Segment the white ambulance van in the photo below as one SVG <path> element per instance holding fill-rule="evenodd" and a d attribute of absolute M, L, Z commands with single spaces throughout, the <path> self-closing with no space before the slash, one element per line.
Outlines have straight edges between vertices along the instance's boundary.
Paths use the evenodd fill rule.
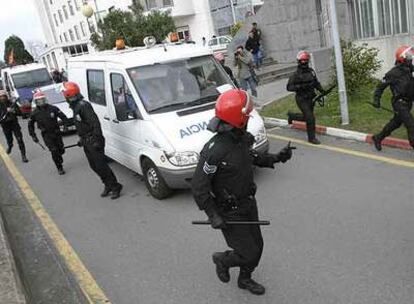
<path fill-rule="evenodd" d="M 208 123 L 214 116 L 215 103 L 220 93 L 235 86 L 224 70 L 214 59 L 211 50 L 191 44 L 169 44 L 147 47 L 105 51 L 77 57 L 70 58 L 68 64 L 68 79 L 79 84 L 82 94 L 92 105 L 99 118 L 106 141 L 106 155 L 143 176 L 147 187 L 152 196 L 158 199 L 163 199 L 170 195 L 172 189 L 189 188 L 194 171 L 199 159 L 199 154 L 205 144 L 214 134 L 207 130 Z M 255 109 L 248 124 L 248 130 L 255 136 L 256 142 L 254 148 L 260 151 L 267 151 L 269 145 L 263 121 Z"/>

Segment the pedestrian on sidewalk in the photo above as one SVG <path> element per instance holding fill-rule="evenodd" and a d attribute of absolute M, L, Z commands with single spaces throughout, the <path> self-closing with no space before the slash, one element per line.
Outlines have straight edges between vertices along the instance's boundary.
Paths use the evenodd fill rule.
<path fill-rule="evenodd" d="M 103 136 L 101 126 L 99 120 L 90 103 L 83 99 L 83 96 L 81 95 L 79 86 L 73 82 L 63 82 L 63 88 L 64 86 L 63 94 L 73 111 L 74 122 L 80 139 L 77 145 L 82 146 L 91 168 L 101 179 L 104 185 L 104 189 L 100 197 L 106 197 L 111 193 L 111 199 L 116 199 L 120 197 L 120 193 L 123 187 L 117 180 L 113 172 L 107 163 L 104 152 L 105 144 L 105 139 Z"/>
<path fill-rule="evenodd" d="M 33 96 L 36 108 L 31 114 L 29 119 L 28 126 L 29 133 L 35 143 L 40 142 L 35 132 L 35 122 L 37 126 L 39 130 L 40 128 L 42 137 L 51 154 L 51 155 L 60 176 L 66 173 L 63 168 L 63 160 L 62 156 L 65 151 L 61 133 L 58 121 L 59 117 L 66 127 L 68 124 L 68 119 L 64 113 L 60 111 L 60 109 L 53 105 L 48 104 L 46 96 L 42 91 L 38 90 Z"/>
<path fill-rule="evenodd" d="M 262 64 L 262 53 L 260 49 L 260 44 L 258 40 L 254 38 L 254 33 L 252 32 L 249 33 L 249 37 L 247 40 L 245 44 L 245 49 L 250 52 L 253 56 L 254 63 L 257 70 L 260 70 L 260 68 Z"/>
<path fill-rule="evenodd" d="M 233 72 L 231 68 L 225 65 L 225 57 L 223 53 L 219 52 L 214 54 L 214 58 L 219 62 L 229 76 L 236 86 L 236 87 L 240 87 L 239 86 L 237 79 L 234 76 Z"/>
<path fill-rule="evenodd" d="M 403 45 L 396 50 L 395 57 L 395 66 L 389 71 L 385 75 L 382 81 L 377 87 L 374 94 L 374 105 L 377 109 L 381 107 L 380 103 L 382 94 L 387 87 L 390 86 L 392 94 L 392 107 L 394 111 L 394 116 L 384 127 L 381 132 L 373 136 L 373 141 L 375 146 L 378 151 L 381 151 L 382 147 L 381 143 L 383 139 L 389 135 L 403 124 L 406 128 L 410 145 L 414 148 L 414 119 L 411 110 L 413 105 L 414 93 L 414 79 L 412 74 L 414 70 L 412 63 L 414 52 L 413 48 L 409 46 Z"/>
<path fill-rule="evenodd" d="M 0 90 L 0 123 L 7 141 L 8 146 L 6 151 L 8 155 L 11 153 L 13 145 L 13 134 L 17 141 L 21 154 L 22 161 L 26 163 L 28 160 L 26 156 L 26 150 L 20 125 L 18 121 L 18 115 L 20 111 L 18 105 L 10 100 L 7 90 Z"/>
<path fill-rule="evenodd" d="M 274 163 L 288 161 L 292 156 L 291 148 L 287 147 L 276 154 L 266 153 L 259 153 L 251 149 L 255 139 L 246 129 L 250 114 L 253 109 L 253 103 L 248 93 L 238 89 L 232 89 L 220 95 L 216 104 L 216 117 L 211 120 L 207 129 L 216 134 L 204 147 L 200 155 L 200 159 L 192 181 L 192 189 L 195 200 L 200 210 L 205 211 L 214 229 L 221 229 L 228 246 L 233 249 L 223 252 L 217 252 L 212 255 L 213 261 L 216 267 L 216 273 L 220 281 L 226 283 L 230 281 L 229 268 L 234 267 L 240 268 L 238 279 L 238 287 L 257 295 L 265 294 L 265 287 L 255 281 L 251 277 L 254 270 L 258 265 L 263 251 L 263 240 L 260 225 L 226 225 L 226 221 L 258 221 L 258 210 L 255 197 L 256 186 L 254 182 L 253 165 L 261 167 L 274 168 Z"/>
<path fill-rule="evenodd" d="M 296 93 L 296 103 L 302 113 L 296 113 L 288 112 L 288 121 L 290 125 L 293 120 L 306 122 L 308 141 L 313 144 L 320 144 L 320 141 L 316 137 L 316 125 L 314 111 L 314 104 L 313 100 L 316 96 L 315 89 L 323 94 L 325 92 L 317 78 L 315 71 L 309 67 L 310 53 L 305 51 L 300 51 L 297 55 L 297 62 L 298 64 L 296 72 L 288 79 L 287 90 Z"/>
<path fill-rule="evenodd" d="M 235 66 L 238 68 L 238 77 L 241 88 L 246 91 L 250 88 L 252 95 L 256 97 L 259 96 L 257 94 L 256 83 L 252 75 L 250 70 L 253 65 L 254 67 L 253 59 L 251 53 L 245 50 L 243 46 L 238 46 L 234 55 L 235 56 L 234 61 Z"/>

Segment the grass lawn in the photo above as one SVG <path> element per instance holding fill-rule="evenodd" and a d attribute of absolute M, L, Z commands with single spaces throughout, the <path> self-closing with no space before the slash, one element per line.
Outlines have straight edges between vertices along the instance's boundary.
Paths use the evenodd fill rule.
<path fill-rule="evenodd" d="M 350 124 L 345 126 L 341 125 L 341 121 L 339 101 L 337 90 L 332 91 L 330 95 L 325 99 L 325 107 L 315 106 L 316 124 L 325 126 L 335 127 L 367 133 L 378 133 L 391 118 L 393 114 L 383 110 L 378 110 L 365 102 L 372 102 L 375 88 L 375 83 L 362 88 L 355 96 L 348 97 L 348 106 L 349 110 Z M 287 119 L 287 111 L 300 112 L 295 101 L 293 94 L 272 103 L 262 109 L 261 114 L 263 116 Z M 388 88 L 382 96 L 381 105 L 391 109 L 391 93 Z M 407 139 L 406 129 L 403 126 L 392 133 L 392 137 Z"/>

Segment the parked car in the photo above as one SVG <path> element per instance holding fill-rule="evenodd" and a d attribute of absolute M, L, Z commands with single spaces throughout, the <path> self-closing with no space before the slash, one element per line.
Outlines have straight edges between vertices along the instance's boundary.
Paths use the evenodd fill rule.
<path fill-rule="evenodd" d="M 207 48 L 191 44 L 172 44 L 148 47 L 106 51 L 70 58 L 68 62 L 68 79 L 79 84 L 82 94 L 92 105 L 100 121 L 106 141 L 105 155 L 143 176 L 146 185 L 151 195 L 158 199 L 163 199 L 171 194 L 171 189 L 189 188 L 192 177 L 199 159 L 199 154 L 205 144 L 214 134 L 207 129 L 208 122 L 214 117 L 216 100 L 221 92 L 234 88 L 232 81 L 219 63 L 214 59 L 212 51 Z M 258 112 L 254 110 L 248 124 L 248 129 L 256 138 L 254 148 L 259 151 L 267 151 L 269 145 L 263 121 Z"/>
<path fill-rule="evenodd" d="M 230 43 L 232 41 L 232 37 L 227 35 L 225 36 L 220 36 L 213 38 L 209 40 L 208 45 L 213 52 L 221 52 L 226 53 L 227 51 L 227 47 Z"/>

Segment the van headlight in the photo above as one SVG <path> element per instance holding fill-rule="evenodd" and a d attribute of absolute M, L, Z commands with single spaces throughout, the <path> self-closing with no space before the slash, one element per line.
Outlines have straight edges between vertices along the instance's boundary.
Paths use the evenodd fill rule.
<path fill-rule="evenodd" d="M 266 131 L 264 125 L 258 132 L 255 136 L 255 144 L 258 145 L 264 141 L 266 141 L 267 140 L 267 136 Z"/>
<path fill-rule="evenodd" d="M 199 160 L 199 154 L 195 152 L 175 152 L 173 153 L 165 153 L 167 157 L 171 164 L 182 167 L 183 166 L 189 166 L 197 164 Z"/>

